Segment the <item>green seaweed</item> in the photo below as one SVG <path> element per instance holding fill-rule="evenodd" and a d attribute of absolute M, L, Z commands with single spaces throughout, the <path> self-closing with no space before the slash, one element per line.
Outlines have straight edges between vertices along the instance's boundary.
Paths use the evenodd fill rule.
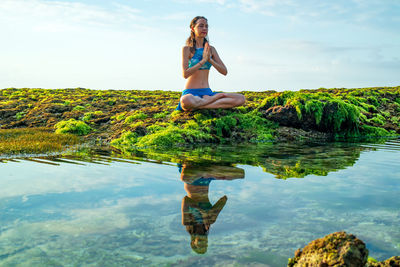
<path fill-rule="evenodd" d="M 58 122 L 55 126 L 56 130 L 55 132 L 58 134 L 70 133 L 78 135 L 86 135 L 92 131 L 91 127 L 86 124 L 86 123 L 82 121 L 78 121 L 74 119 L 71 119 L 67 121 L 62 121 Z"/>
<path fill-rule="evenodd" d="M 78 105 L 74 107 L 73 110 L 74 111 L 81 111 L 86 110 L 86 107 L 79 105 Z"/>
<path fill-rule="evenodd" d="M 125 124 L 129 124 L 137 120 L 142 120 L 147 118 L 147 115 L 145 113 L 141 112 L 135 112 L 135 113 L 125 118 Z"/>
<path fill-rule="evenodd" d="M 321 121 L 323 114 L 324 106 L 323 102 L 316 100 L 312 99 L 312 100 L 306 102 L 305 106 L 304 107 L 305 111 L 309 114 L 314 114 L 316 124 L 319 125 Z"/>
<path fill-rule="evenodd" d="M 385 123 L 385 118 L 381 115 L 380 114 L 376 114 L 376 116 L 372 117 L 373 118 L 367 120 L 367 122 L 372 122 L 380 125 L 384 125 Z"/>

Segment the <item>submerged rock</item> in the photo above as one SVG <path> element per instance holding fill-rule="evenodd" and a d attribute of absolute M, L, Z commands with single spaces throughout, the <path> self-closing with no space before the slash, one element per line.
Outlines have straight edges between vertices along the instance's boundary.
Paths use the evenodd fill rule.
<path fill-rule="evenodd" d="M 313 241 L 302 249 L 298 249 L 295 253 L 295 257 L 289 260 L 288 267 L 303 266 L 342 266 L 355 267 L 364 266 L 367 264 L 368 254 L 368 250 L 365 245 L 364 242 L 354 236 L 354 235 L 343 232 L 335 232 L 324 237 Z"/>

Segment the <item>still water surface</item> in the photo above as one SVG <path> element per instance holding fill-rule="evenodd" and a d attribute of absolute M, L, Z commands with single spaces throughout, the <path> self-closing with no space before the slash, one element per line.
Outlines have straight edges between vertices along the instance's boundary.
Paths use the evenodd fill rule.
<path fill-rule="evenodd" d="M 392 140 L 375 144 L 271 144 L 265 147 L 227 148 L 221 152 L 209 151 L 210 155 L 185 153 L 182 157 L 160 155 L 123 156 L 108 152 L 70 153 L 65 155 L 30 158 L 7 158 L 0 161 L 0 266 L 206 266 L 285 266 L 289 257 L 293 257 L 295 250 L 324 235 L 341 230 L 354 234 L 366 243 L 372 257 L 382 260 L 400 253 L 400 140 Z"/>

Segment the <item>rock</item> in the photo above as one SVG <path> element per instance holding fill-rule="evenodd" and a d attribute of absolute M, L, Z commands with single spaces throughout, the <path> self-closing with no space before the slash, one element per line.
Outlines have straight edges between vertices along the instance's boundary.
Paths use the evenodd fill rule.
<path fill-rule="evenodd" d="M 295 253 L 295 257 L 289 260 L 288 267 L 303 266 L 322 266 L 326 267 L 331 266 L 337 266 L 358 267 L 366 265 L 368 257 L 368 250 L 365 245 L 364 242 L 354 236 L 354 235 L 343 232 L 336 232 L 319 239 L 314 240 L 302 249 L 298 249 Z"/>
<path fill-rule="evenodd" d="M 44 111 L 48 113 L 63 113 L 70 110 L 70 107 L 64 105 L 58 104 L 51 104 L 44 108 Z"/>
<path fill-rule="evenodd" d="M 12 108 L 14 109 L 0 109 L 0 118 L 3 119 L 9 118 L 12 117 L 12 118 L 15 117 L 15 116 L 20 110 L 16 108 Z"/>
<path fill-rule="evenodd" d="M 400 256 L 395 256 L 381 262 L 368 262 L 366 266 L 371 267 L 400 267 Z"/>
<path fill-rule="evenodd" d="M 300 128 L 306 130 L 318 130 L 319 128 L 316 123 L 313 115 L 305 114 L 299 119 L 296 109 L 292 106 L 287 105 L 285 106 L 275 106 L 270 108 L 265 111 L 265 118 L 272 121 L 276 122 L 283 126 L 287 126 L 296 128 Z"/>
<path fill-rule="evenodd" d="M 110 121 L 110 117 L 106 116 L 102 117 L 101 117 L 93 120 L 94 123 L 97 124 L 108 123 L 106 122 Z"/>
<path fill-rule="evenodd" d="M 313 140 L 325 141 L 332 140 L 334 136 L 330 133 L 326 133 L 314 130 L 308 130 L 308 131 L 301 129 L 290 127 L 282 126 L 277 129 L 276 130 L 277 141 L 287 141 L 304 140 L 308 140 L 306 139 Z"/>

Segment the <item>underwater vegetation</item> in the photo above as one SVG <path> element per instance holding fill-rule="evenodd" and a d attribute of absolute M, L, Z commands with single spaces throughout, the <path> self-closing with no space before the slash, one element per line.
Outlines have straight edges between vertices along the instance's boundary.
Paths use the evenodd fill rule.
<path fill-rule="evenodd" d="M 400 87 L 381 87 L 379 88 L 361 88 L 351 89 L 339 88 L 277 92 L 273 91 L 258 92 L 242 91 L 246 98 L 246 105 L 234 109 L 202 110 L 190 112 L 175 111 L 181 92 L 166 91 L 122 90 L 93 90 L 81 88 L 71 89 L 61 89 L 9 88 L 0 90 L 0 129 L 43 127 L 57 133 L 70 133 L 83 136 L 87 139 L 110 143 L 115 147 L 122 150 L 131 150 L 154 147 L 166 148 L 202 144 L 226 144 L 261 143 L 277 141 L 313 139 L 336 140 L 370 137 L 392 136 L 400 134 Z"/>
<path fill-rule="evenodd" d="M 4 154 L 41 153 L 45 153 L 49 151 L 60 151 L 64 150 L 68 146 L 75 145 L 82 142 L 79 137 L 71 134 L 66 134 L 60 135 L 48 130 L 44 128 L 24 129 L 18 128 L 16 129 L 0 129 L 0 154 Z"/>

